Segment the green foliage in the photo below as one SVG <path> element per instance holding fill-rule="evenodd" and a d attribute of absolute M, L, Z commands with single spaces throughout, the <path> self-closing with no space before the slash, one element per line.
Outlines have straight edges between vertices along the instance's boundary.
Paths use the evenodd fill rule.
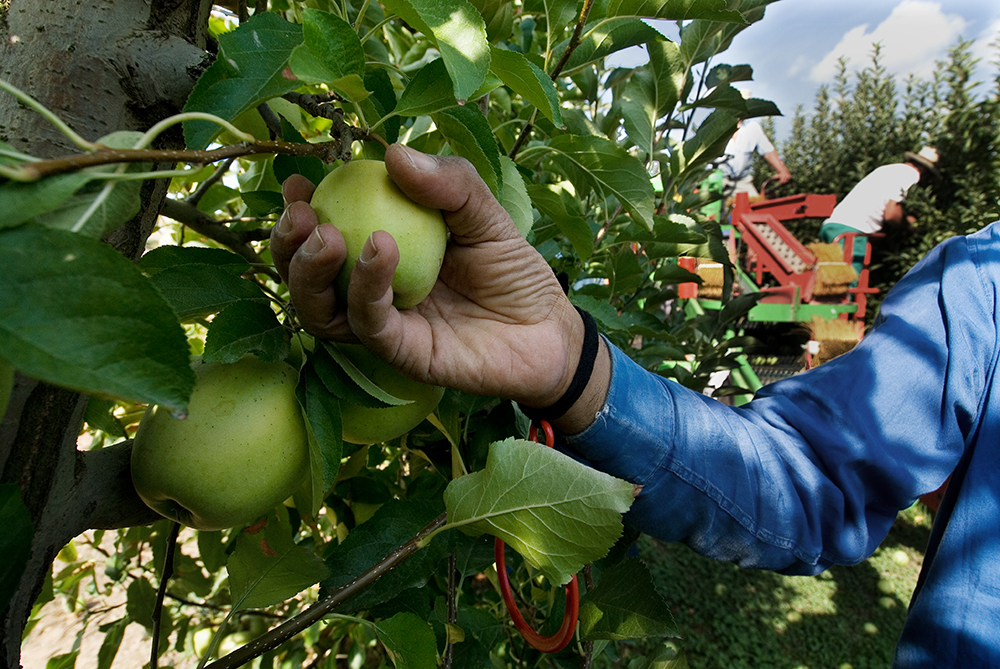
<path fill-rule="evenodd" d="M 381 140 L 468 158 L 531 243 L 568 282 L 571 300 L 592 312 L 606 334 L 644 366 L 701 390 L 710 372 L 732 364 L 739 341 L 726 341 L 730 324 L 752 305 L 746 299 L 694 320 L 676 311 L 676 284 L 693 278 L 675 264 L 681 254 L 729 262 L 717 224 L 702 219 L 694 190 L 742 118 L 776 113 L 771 102 L 741 99 L 730 83 L 751 78 L 750 66 L 714 62 L 741 30 L 761 18 L 770 0 L 607 2 L 580 9 L 576 2 L 396 0 L 383 3 L 283 2 L 239 25 L 214 17 L 219 53 L 190 94 L 183 114 L 145 135 L 113 134 L 116 147 L 143 150 L 171 123 L 182 123 L 190 163 L 220 162 L 220 168 L 174 170 L 170 196 L 149 249 L 135 265 L 97 241 L 145 206 L 138 184 L 151 176 L 143 162 L 97 164 L 39 177 L 39 161 L 0 146 L 0 207 L 18 214 L 1 223 L 0 348 L 14 369 L 107 399 L 89 407 L 86 436 L 96 448 L 130 437 L 147 402 L 182 410 L 191 390 L 190 354 L 226 363 L 251 353 L 265 360 L 289 360 L 301 371 L 297 395 L 309 428 L 311 474 L 304 488 L 258 523 L 221 532 L 182 532 L 175 548 L 166 522 L 79 539 L 102 556 L 104 572 L 75 556 L 53 574 L 54 591 L 80 611 L 85 598 L 123 589 L 129 594 L 125 615 L 101 624 L 100 666 L 111 666 L 129 624 L 159 631 L 157 652 L 210 659 L 265 633 L 265 620 L 304 621 L 325 605 L 326 619 L 281 636 L 263 652 L 261 666 L 331 666 L 344 654 L 352 666 L 434 667 L 447 656 L 454 666 L 573 666 L 581 661 L 578 644 L 551 656 L 536 653 L 508 626 L 496 586 L 490 535 L 497 535 L 526 556 L 509 576 L 540 629 L 557 626 L 565 606 L 553 587 L 595 560 L 594 589 L 584 597 L 584 636 L 595 641 L 594 665 L 607 665 L 618 640 L 674 636 L 671 613 L 652 592 L 650 573 L 616 546 L 634 486 L 523 440 L 524 420 L 509 402 L 449 392 L 429 420 L 392 442 L 359 448 L 342 442 L 341 407 L 400 404 L 351 363 L 336 344 L 306 340 L 268 255 L 267 236 L 282 205 L 280 182 L 297 172 L 317 183 L 332 168 L 319 162 L 382 154 Z M 606 70 L 603 58 L 637 43 L 645 45 L 651 61 L 634 69 Z M 684 21 L 680 42 L 668 42 L 642 21 L 645 17 Z M 682 658 L 665 648 L 628 667 L 684 666 Z M 243 141 L 250 154 L 225 163 L 218 151 Z M 386 572 L 355 594 L 351 583 L 381 569 Z M 445 529 L 426 530 L 446 511 Z M 237 133 L 246 123 L 257 142 Z M 35 620 L 53 591 L 38 600 Z"/>

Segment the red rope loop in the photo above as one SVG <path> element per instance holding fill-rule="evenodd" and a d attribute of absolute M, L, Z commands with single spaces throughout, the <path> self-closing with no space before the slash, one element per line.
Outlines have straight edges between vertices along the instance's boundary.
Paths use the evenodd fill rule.
<path fill-rule="evenodd" d="M 574 575 L 566 588 L 566 603 L 562 622 L 558 631 L 552 636 L 544 637 L 534 631 L 522 616 L 515 601 L 507 573 L 505 559 L 505 544 L 498 536 L 495 540 L 495 558 L 499 588 L 506 607 L 516 628 L 529 645 L 542 652 L 553 653 L 560 651 L 568 645 L 574 635 L 579 613 L 579 589 L 576 575 Z M 541 420 L 541 426 L 546 438 L 546 445 L 550 447 L 554 446 L 554 430 L 547 421 Z M 529 438 L 533 441 L 538 441 L 537 427 L 533 423 L 529 432 Z"/>

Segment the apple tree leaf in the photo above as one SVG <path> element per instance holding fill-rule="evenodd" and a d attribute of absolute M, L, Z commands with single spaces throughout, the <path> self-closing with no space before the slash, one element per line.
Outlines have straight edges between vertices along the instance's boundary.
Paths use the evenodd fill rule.
<path fill-rule="evenodd" d="M 587 65 L 627 48 L 665 39 L 657 30 L 637 17 L 612 17 L 584 27 L 583 37 L 567 62 L 563 72 L 564 75 L 572 74 Z M 559 61 L 569 44 L 568 38 L 553 49 L 552 60 Z"/>
<path fill-rule="evenodd" d="M 571 243 L 582 260 L 587 261 L 593 252 L 594 244 L 594 234 L 580 208 L 579 201 L 567 186 L 570 184 L 563 183 L 559 184 L 532 184 L 528 186 L 528 192 L 534 205 L 545 215 L 549 216 L 559 230 Z"/>
<path fill-rule="evenodd" d="M 396 14 L 435 42 L 453 85 L 453 92 L 456 99 L 463 102 L 471 98 L 482 84 L 489 69 L 490 51 L 486 36 L 486 28 L 482 16 L 467 0 L 386 0 L 384 4 L 387 10 Z"/>
<path fill-rule="evenodd" d="M 485 468 L 451 481 L 445 492 L 449 528 L 458 528 L 469 534 L 487 533 L 499 537 L 521 554 L 529 564 L 540 570 L 555 584 L 564 584 L 586 564 L 604 556 L 622 533 L 621 515 L 630 507 L 633 497 L 632 484 L 593 469 L 559 452 L 532 442 L 511 438 L 491 445 Z"/>
<path fill-rule="evenodd" d="M 327 85 L 349 100 L 355 102 L 365 99 L 369 94 L 364 82 L 365 57 L 361 42 L 356 31 L 342 18 L 318 9 L 307 9 L 302 13 L 303 42 L 292 51 L 289 64 L 296 77 L 306 83 Z"/>
<path fill-rule="evenodd" d="M 606 16 L 611 17 L 631 16 L 641 18 L 677 20 L 702 19 L 717 22 L 733 22 L 739 25 L 746 25 L 747 21 L 739 11 L 727 9 L 732 3 L 725 0 L 609 0 L 606 10 Z"/>
<path fill-rule="evenodd" d="M 597 586 L 583 597 L 580 604 L 580 636 L 584 641 L 633 639 L 655 637 L 678 636 L 671 611 L 657 591 L 652 576 L 639 558 L 628 558 L 604 571 Z"/>
<path fill-rule="evenodd" d="M 323 163 L 320 159 L 314 156 L 295 156 L 284 154 L 274 156 L 273 169 L 276 180 L 281 184 L 292 174 L 301 174 L 310 180 L 314 185 L 318 185 L 326 175 Z M 282 137 L 284 141 L 296 143 L 305 143 L 306 141 L 302 136 L 287 119 L 281 117 Z"/>
<path fill-rule="evenodd" d="M 373 623 L 377 635 L 397 669 L 434 669 L 438 666 L 437 659 L 437 641 L 433 630 L 429 624 L 414 613 L 400 612 L 390 618 Z"/>
<path fill-rule="evenodd" d="M 491 70 L 511 89 L 533 105 L 547 118 L 557 126 L 562 126 L 558 95 L 552 80 L 544 71 L 520 53 L 491 46 Z"/>
<path fill-rule="evenodd" d="M 2 483 L 0 487 L 0 525 L 5 529 L 0 535 L 0 553 L 5 557 L 0 563 L 0 612 L 4 611 L 17 589 L 30 554 L 33 534 L 33 527 L 28 509 L 22 502 L 19 485 L 11 483 Z"/>
<path fill-rule="evenodd" d="M 342 426 L 339 400 L 329 392 L 316 372 L 310 355 L 310 361 L 303 366 L 296 389 L 296 396 L 305 416 L 310 450 L 310 497 L 309 506 L 314 514 L 321 507 L 326 491 L 333 487 L 340 469 L 343 452 Z"/>
<path fill-rule="evenodd" d="M 246 529 L 241 532 L 227 564 L 234 611 L 252 608 L 262 608 L 282 602 L 329 576 L 329 570 L 320 558 L 308 549 L 293 542 L 291 526 L 284 522 L 279 522 L 272 516 L 268 520 L 262 532 L 252 533 Z"/>
<path fill-rule="evenodd" d="M 321 596 L 347 584 L 416 535 L 443 511 L 438 504 L 420 501 L 391 500 L 379 507 L 370 520 L 352 529 L 345 540 L 339 544 L 332 544 L 324 557 L 332 574 L 322 585 Z M 393 599 L 406 589 L 424 586 L 435 572 L 440 562 L 455 549 L 454 533 L 436 537 L 424 547 L 366 588 L 337 607 L 338 612 L 347 613 L 364 610 Z"/>
<path fill-rule="evenodd" d="M 140 269 L 148 275 L 153 275 L 160 271 L 177 266 L 190 264 L 211 265 L 222 269 L 235 276 L 239 276 L 248 271 L 252 266 L 242 256 L 223 249 L 188 246 L 165 245 L 155 248 L 145 253 L 138 262 Z"/>
<path fill-rule="evenodd" d="M 304 40 L 302 26 L 286 21 L 275 13 L 267 12 L 252 17 L 234 30 L 219 36 L 219 55 L 210 67 L 202 74 L 188 98 L 185 108 L 186 112 L 198 111 L 211 113 L 231 121 L 245 111 L 272 97 L 283 95 L 300 86 L 301 82 L 287 76 L 285 69 L 292 51 Z M 220 130 L 219 126 L 211 122 L 198 120 L 184 122 L 184 136 L 189 149 L 204 149 Z"/>
<path fill-rule="evenodd" d="M 263 302 L 246 300 L 233 303 L 221 310 L 211 322 L 207 333 L 203 357 L 204 361 L 216 361 L 234 364 L 250 352 L 264 362 L 274 362 L 282 360 L 288 355 L 290 346 L 285 330 L 268 304 Z"/>
<path fill-rule="evenodd" d="M 0 229 L 18 226 L 60 205 L 91 180 L 91 175 L 82 171 L 71 173 L 51 176 L 38 181 L 25 183 L 13 181 L 0 182 L 0 211 L 4 211 L 4 216 L 0 218 Z"/>
<path fill-rule="evenodd" d="M 188 263 L 165 268 L 152 275 L 150 280 L 174 308 L 178 316 L 183 320 L 191 320 L 217 312 L 234 303 L 247 300 L 268 303 L 268 297 L 257 284 L 232 274 L 228 267 L 201 263 Z"/>
<path fill-rule="evenodd" d="M 97 175 L 119 172 L 146 172 L 152 166 L 148 163 L 131 163 L 120 170 L 121 165 L 104 165 L 87 170 L 93 181 L 56 206 L 36 218 L 36 222 L 49 227 L 64 229 L 99 239 L 134 217 L 141 209 L 140 192 L 143 183 L 138 180 L 124 181 L 103 179 Z M 130 149 L 137 145 L 143 134 L 136 131 L 116 131 L 97 140 L 105 147 L 120 149 Z"/>
<path fill-rule="evenodd" d="M 176 411 L 185 409 L 195 379 L 190 367 L 187 339 L 170 305 L 134 264 L 102 242 L 69 232 L 30 225 L 0 232 L 0 255 L 5 269 L 0 274 L 0 350 L 8 361 L 25 374 L 53 384 L 93 394 L 162 405 Z"/>
<path fill-rule="evenodd" d="M 593 191 L 601 198 L 615 197 L 632 218 L 646 227 L 651 229 L 654 206 L 654 193 L 649 174 L 641 162 L 624 150 L 605 138 L 591 135 L 560 135 L 552 139 L 547 146 L 537 149 L 550 151 L 548 157 L 551 169 L 566 176 L 574 185 L 578 196 Z M 524 151 L 522 158 L 530 152 Z"/>
<path fill-rule="evenodd" d="M 355 363 L 344 351 L 340 346 L 333 342 L 323 341 L 323 346 L 328 354 L 356 385 L 371 397 L 382 403 L 374 406 L 398 406 L 412 403 L 414 401 L 399 398 L 392 395 L 373 382 Z M 332 386 L 330 390 L 342 398 L 352 400 L 358 394 L 349 392 L 350 385 Z M 373 406 L 370 402 L 360 399 L 357 403 L 363 406 Z M 333 377 L 324 376 L 324 381 Z M 338 394 L 338 388 L 345 394 Z"/>
<path fill-rule="evenodd" d="M 533 226 L 534 220 L 531 201 L 529 197 L 525 181 L 518 170 L 514 161 L 502 153 L 500 158 L 504 187 L 501 203 L 514 222 L 522 236 L 526 236 Z"/>
<path fill-rule="evenodd" d="M 443 110 L 432 117 L 454 153 L 469 160 L 477 170 L 480 176 L 489 186 L 495 197 L 502 202 L 503 194 L 503 171 L 500 161 L 500 150 L 488 121 L 474 105 L 467 105 Z"/>

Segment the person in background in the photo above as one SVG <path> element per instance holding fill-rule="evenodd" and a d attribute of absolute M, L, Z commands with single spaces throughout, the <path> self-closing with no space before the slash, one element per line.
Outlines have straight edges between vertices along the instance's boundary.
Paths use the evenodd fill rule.
<path fill-rule="evenodd" d="M 761 196 L 754 184 L 752 170 L 753 156 L 755 152 L 762 156 L 775 171 L 779 184 L 787 184 L 791 179 L 791 175 L 759 123 L 753 120 L 740 120 L 736 131 L 726 146 L 725 153 L 727 160 L 719 165 L 723 178 L 723 192 L 726 198 L 734 197 L 736 193 L 746 192 L 752 200 Z"/>
<path fill-rule="evenodd" d="M 884 165 L 875 169 L 862 179 L 836 206 L 830 216 L 822 223 L 819 234 L 821 242 L 832 243 L 843 233 L 856 233 L 852 251 L 852 265 L 859 275 L 863 268 L 869 242 L 866 236 L 881 232 L 885 227 L 909 229 L 914 220 L 905 214 L 904 204 L 908 191 L 915 185 L 923 187 L 941 179 L 938 167 L 940 160 L 938 151 L 932 147 L 924 147 L 919 153 L 905 152 L 905 162 Z"/>
<path fill-rule="evenodd" d="M 788 574 L 816 574 L 835 564 L 858 565 L 880 545 L 900 510 L 952 478 L 938 511 L 894 659 L 896 669 L 1000 667 L 1000 276 L 1000 222 L 937 246 L 889 292 L 870 332 L 855 349 L 815 369 L 764 387 L 749 404 L 733 408 L 646 370 L 598 333 L 593 318 L 573 307 L 547 262 L 524 238 L 469 162 L 457 157 L 430 156 L 396 144 L 384 156 L 390 176 L 413 201 L 442 210 L 452 235 L 437 284 L 423 303 L 401 312 L 392 306 L 391 281 L 400 252 L 388 232 L 372 233 L 351 276 L 347 305 L 338 303 L 332 286 L 346 256 L 343 238 L 333 225 L 320 225 L 308 202 L 314 187 L 302 177 L 290 177 L 282 188 L 288 205 L 271 235 L 271 250 L 277 270 L 287 282 L 301 325 L 318 337 L 358 340 L 405 375 L 420 381 L 517 401 L 536 420 L 548 420 L 558 432 L 559 447 L 600 470 L 642 486 L 624 522 L 660 540 L 683 542 L 707 557 Z"/>

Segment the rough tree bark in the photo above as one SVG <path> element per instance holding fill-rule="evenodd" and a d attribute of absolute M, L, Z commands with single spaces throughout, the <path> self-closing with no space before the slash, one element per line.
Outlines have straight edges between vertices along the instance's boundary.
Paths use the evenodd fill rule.
<path fill-rule="evenodd" d="M 207 31 L 211 0 L 89 0 L 84 3 L 51 3 L 34 0 L 0 0 L 0 76 L 42 102 L 84 137 L 93 141 L 114 130 L 145 130 L 156 121 L 180 110 L 197 77 L 211 61 Z M 132 487 L 128 469 L 130 447 L 128 443 L 87 453 L 76 449 L 87 397 L 18 375 L 8 411 L 0 423 L 0 482 L 17 482 L 35 528 L 30 560 L 15 596 L 0 621 L 0 669 L 19 667 L 21 633 L 56 553 L 70 540 L 87 529 L 122 527 L 150 522 L 157 517 L 142 504 Z M 5 94 L 0 94 L 0 139 L 30 154 L 48 159 L 76 151 L 50 124 Z M 105 240 L 129 258 L 139 257 L 167 192 L 165 180 L 144 185 L 142 212 L 110 235 Z"/>

